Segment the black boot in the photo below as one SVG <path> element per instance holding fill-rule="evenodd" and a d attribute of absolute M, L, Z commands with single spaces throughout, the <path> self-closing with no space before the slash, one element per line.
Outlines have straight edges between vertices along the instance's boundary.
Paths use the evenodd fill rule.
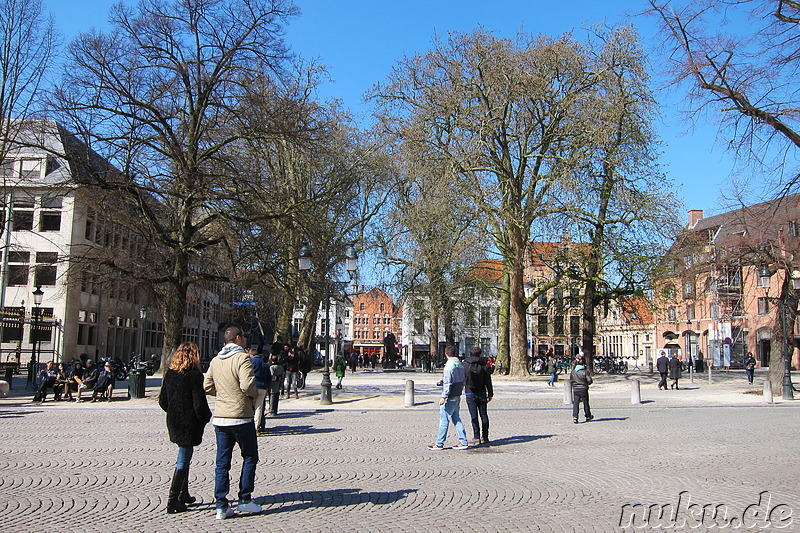
<path fill-rule="evenodd" d="M 481 440 L 483 444 L 487 444 L 489 443 L 488 428 L 484 428 L 483 432 L 482 433 L 482 438 Z"/>
<path fill-rule="evenodd" d="M 184 504 L 192 504 L 196 502 L 196 498 L 190 495 L 188 491 L 188 472 L 189 472 L 188 468 L 184 471 L 186 472 L 183 479 L 183 484 L 181 488 L 179 497 L 179 501 Z"/>
<path fill-rule="evenodd" d="M 180 501 L 180 493 L 187 477 L 188 471 L 175 469 L 171 483 L 167 505 L 167 514 L 173 514 L 187 511 L 186 505 Z"/>

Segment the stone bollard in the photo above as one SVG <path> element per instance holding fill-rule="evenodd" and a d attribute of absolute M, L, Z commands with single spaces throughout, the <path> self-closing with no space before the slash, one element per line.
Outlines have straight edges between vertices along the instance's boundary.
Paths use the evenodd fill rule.
<path fill-rule="evenodd" d="M 414 386 L 414 380 L 407 380 L 406 385 L 404 407 L 412 407 L 415 405 Z"/>
<path fill-rule="evenodd" d="M 641 399 L 640 380 L 636 379 L 631 382 L 632 389 L 631 387 L 631 403 L 635 405 L 642 404 Z"/>
<path fill-rule="evenodd" d="M 564 380 L 564 405 L 572 405 L 573 403 L 572 384 L 571 380 L 568 378 Z"/>
<path fill-rule="evenodd" d="M 770 404 L 774 404 L 773 398 L 773 394 L 771 384 L 768 378 L 764 381 L 763 392 L 764 403 Z"/>

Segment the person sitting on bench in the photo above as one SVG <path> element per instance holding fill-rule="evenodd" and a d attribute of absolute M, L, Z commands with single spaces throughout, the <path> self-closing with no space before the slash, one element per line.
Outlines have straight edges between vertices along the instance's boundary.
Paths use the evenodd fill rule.
<path fill-rule="evenodd" d="M 98 393 L 100 395 L 107 394 L 107 402 L 111 401 L 115 381 L 114 374 L 111 362 L 106 362 L 102 371 L 98 375 L 97 381 L 93 393 L 91 402 L 97 402 Z"/>
<path fill-rule="evenodd" d="M 68 392 L 69 382 L 69 376 L 64 363 L 59 363 L 56 373 L 56 377 L 55 384 L 53 388 L 54 392 L 54 401 L 60 401 Z"/>
<path fill-rule="evenodd" d="M 86 366 L 82 378 L 75 378 L 79 383 L 77 392 L 76 403 L 81 401 L 81 394 L 83 389 L 93 389 L 97 382 L 99 375 L 99 371 L 93 363 L 91 359 L 86 361 Z"/>
<path fill-rule="evenodd" d="M 56 382 L 56 373 L 53 368 L 53 362 L 49 360 L 46 364 L 44 369 L 39 373 L 39 386 L 36 394 L 33 399 L 33 401 L 39 401 L 44 402 L 46 398 L 48 388 L 53 388 Z"/>

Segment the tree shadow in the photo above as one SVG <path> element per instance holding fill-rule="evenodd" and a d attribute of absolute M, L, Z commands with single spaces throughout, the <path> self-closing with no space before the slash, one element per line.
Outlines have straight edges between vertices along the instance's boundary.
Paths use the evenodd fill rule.
<path fill-rule="evenodd" d="M 277 494 L 255 498 L 254 501 L 260 505 L 280 505 L 280 507 L 269 510 L 268 515 L 274 515 L 278 513 L 292 512 L 312 508 L 340 507 L 370 503 L 377 505 L 383 505 L 392 504 L 404 498 L 410 493 L 415 493 L 419 489 L 404 489 L 395 491 L 379 492 L 365 492 L 357 488 L 337 489 L 319 491 L 311 491 Z"/>
<path fill-rule="evenodd" d="M 341 431 L 341 428 L 315 428 L 310 425 L 303 425 L 299 426 L 275 426 L 264 428 L 266 429 L 258 435 L 266 437 L 273 436 L 304 435 L 325 434 Z"/>

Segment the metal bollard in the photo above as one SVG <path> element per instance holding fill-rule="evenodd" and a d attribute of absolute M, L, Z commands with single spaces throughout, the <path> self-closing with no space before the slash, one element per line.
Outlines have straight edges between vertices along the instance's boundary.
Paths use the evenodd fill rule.
<path fill-rule="evenodd" d="M 631 382 L 632 389 L 631 387 L 631 403 L 635 405 L 641 404 L 641 397 L 640 380 L 636 379 Z"/>
<path fill-rule="evenodd" d="M 564 405 L 572 405 L 573 403 L 572 384 L 571 380 L 568 378 L 564 380 Z"/>
<path fill-rule="evenodd" d="M 406 385 L 404 407 L 412 407 L 415 405 L 414 386 L 414 380 L 407 380 Z"/>
<path fill-rule="evenodd" d="M 770 404 L 774 403 L 773 399 L 773 395 L 771 383 L 768 378 L 764 382 L 763 391 L 764 403 Z"/>

